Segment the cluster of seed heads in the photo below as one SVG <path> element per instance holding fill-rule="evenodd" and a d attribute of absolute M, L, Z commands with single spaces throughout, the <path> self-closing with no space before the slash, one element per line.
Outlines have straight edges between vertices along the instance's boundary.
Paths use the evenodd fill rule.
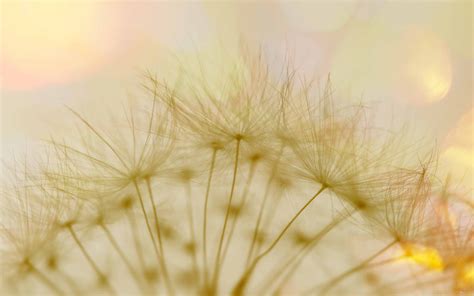
<path fill-rule="evenodd" d="M 456 182 L 437 173 L 437 150 L 406 140 L 404 131 L 387 131 L 373 126 L 368 106 L 339 103 L 329 77 L 322 83 L 301 78 L 297 71 L 287 67 L 277 75 L 257 58 L 247 57 L 248 68 L 244 71 L 238 67 L 221 85 L 212 84 L 204 76 L 191 76 L 173 84 L 146 74 L 143 96 L 121 112 L 112 111 L 103 125 L 97 124 L 84 113 L 70 110 L 79 129 L 63 137 L 51 137 L 43 155 L 7 166 L 2 195 L 1 237 L 2 295 L 332 295 L 443 294 L 466 295 L 474 291 L 474 243 L 473 204 L 455 188 Z"/>

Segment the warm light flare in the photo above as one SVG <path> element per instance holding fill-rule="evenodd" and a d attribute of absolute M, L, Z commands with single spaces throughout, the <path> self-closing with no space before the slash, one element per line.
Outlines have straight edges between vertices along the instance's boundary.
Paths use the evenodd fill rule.
<path fill-rule="evenodd" d="M 450 162 L 462 168 L 467 168 L 472 170 L 474 166 L 474 109 L 471 110 L 461 117 L 454 128 L 449 133 L 445 140 L 447 148 L 444 153 L 444 157 Z"/>
<path fill-rule="evenodd" d="M 400 41 L 401 53 L 406 57 L 402 58 L 401 70 L 404 77 L 404 81 L 402 81 L 402 86 L 407 88 L 412 91 L 411 99 L 415 102 L 422 103 L 431 103 L 442 100 L 448 94 L 452 81 L 452 67 L 449 53 L 443 42 L 432 32 L 414 30 L 412 33 L 406 34 Z"/>
<path fill-rule="evenodd" d="M 456 274 L 455 283 L 455 289 L 458 291 L 465 291 L 470 290 L 474 288 L 474 263 L 470 262 L 472 263 L 464 264 L 460 264 L 460 265 L 457 270 Z"/>
<path fill-rule="evenodd" d="M 442 259 L 436 250 L 432 248 L 413 244 L 404 244 L 403 247 L 404 254 L 401 256 L 401 260 L 405 260 L 419 265 L 427 268 L 434 271 L 442 271 L 444 267 L 444 264 Z"/>
<path fill-rule="evenodd" d="M 1 64 L 3 71 L 2 84 L 5 89 L 19 90 L 30 89 L 57 83 L 62 83 L 89 73 L 106 59 L 110 45 L 107 32 L 107 18 L 97 3 L 42 2 L 26 2 L 20 1 L 3 4 L 2 21 L 3 28 L 2 30 L 3 38 Z"/>
<path fill-rule="evenodd" d="M 464 267 L 462 271 L 460 279 L 462 283 L 470 285 L 474 285 L 474 263 L 468 266 Z"/>

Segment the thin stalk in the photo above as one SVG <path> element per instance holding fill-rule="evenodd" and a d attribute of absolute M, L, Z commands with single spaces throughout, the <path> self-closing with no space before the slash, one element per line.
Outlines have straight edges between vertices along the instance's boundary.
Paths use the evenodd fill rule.
<path fill-rule="evenodd" d="M 148 191 L 148 195 L 153 208 L 153 212 L 158 241 L 159 249 L 160 249 L 161 257 L 160 255 L 163 270 L 163 274 L 168 291 L 170 295 L 175 295 L 171 280 L 170 279 L 166 262 L 166 257 L 164 253 L 161 231 L 158 214 L 157 215 L 156 206 L 154 200 L 153 193 L 151 185 L 150 180 L 151 179 L 147 178 L 146 183 Z"/>
<path fill-rule="evenodd" d="M 260 224 L 262 220 L 264 211 L 269 195 L 269 189 L 272 178 L 271 177 L 267 184 L 262 202 L 260 206 L 259 212 L 257 218 L 256 223 L 252 237 L 252 239 L 249 250 L 247 255 L 246 264 L 245 266 L 248 267 L 253 256 L 254 250 L 259 232 L 260 228 Z"/>
<path fill-rule="evenodd" d="M 369 264 L 371 262 L 378 257 L 394 246 L 398 241 L 394 240 L 386 246 L 369 257 L 357 265 L 347 270 L 339 275 L 335 277 L 324 285 L 320 291 L 318 295 L 322 296 L 327 294 L 330 290 L 337 286 L 337 285 L 348 277 L 357 272 L 367 267 Z M 314 291 L 317 287 L 310 289 L 310 293 Z"/>
<path fill-rule="evenodd" d="M 224 248 L 221 264 L 224 264 L 224 262 L 229 246 L 230 246 L 233 235 L 236 228 L 237 222 L 240 217 L 240 211 L 245 207 L 250 189 L 252 184 L 253 179 L 257 164 L 254 160 L 250 165 L 248 177 L 246 183 L 243 194 L 242 195 L 241 201 L 238 207 L 238 210 L 235 217 L 232 221 L 232 222 L 227 240 L 227 241 Z"/>
<path fill-rule="evenodd" d="M 64 292 L 52 281 L 42 272 L 38 269 L 32 264 L 30 262 L 29 267 L 30 269 L 37 278 L 51 290 L 55 294 L 60 296 L 64 295 Z"/>
<path fill-rule="evenodd" d="M 133 210 L 129 210 L 128 212 L 127 210 L 127 216 L 129 223 L 130 229 L 133 239 L 135 251 L 138 259 L 142 274 L 143 274 L 144 276 L 147 271 L 147 267 L 145 263 L 145 260 L 143 255 L 144 253 L 140 239 L 138 235 L 139 230 L 137 224 L 135 214 Z M 149 295 L 153 294 L 153 285 L 147 281 L 147 288 L 149 291 L 144 294 Z"/>
<path fill-rule="evenodd" d="M 74 294 L 79 296 L 81 294 L 80 290 L 77 285 L 71 277 L 71 276 L 66 273 L 65 271 L 58 269 L 56 269 L 56 273 L 62 277 L 65 282 L 66 282 L 70 289 L 73 293 Z"/>
<path fill-rule="evenodd" d="M 306 248 L 304 247 L 288 261 L 281 265 L 280 269 L 269 278 L 259 289 L 261 291 L 268 291 L 275 282 L 278 277 L 282 276 L 283 272 L 292 264 L 291 269 L 287 273 L 282 281 L 278 286 L 276 290 L 276 294 L 283 287 L 295 272 L 297 268 L 301 262 L 308 254 L 308 252 L 304 252 Z M 396 261 L 400 258 L 391 258 L 386 260 L 380 261 L 376 263 L 370 263 L 366 265 L 363 269 L 367 270 L 372 268 Z M 313 294 L 313 289 L 317 289 L 317 285 L 304 293 L 305 294 Z M 309 250 L 314 247 L 311 246 L 307 249 Z M 296 257 L 300 255 L 302 255 L 297 259 L 296 261 Z M 264 292 L 261 293 L 264 294 Z"/>
<path fill-rule="evenodd" d="M 275 198 L 276 196 L 276 201 L 274 205 L 267 215 L 262 218 L 263 219 L 261 223 L 261 229 L 266 229 L 267 225 L 269 228 L 272 224 L 273 220 L 277 213 L 278 208 L 281 202 L 282 196 L 281 198 L 282 192 L 277 192 Z M 264 243 L 260 243 L 255 245 L 255 248 L 253 253 L 250 259 L 249 263 L 252 262 L 253 258 L 257 254 L 259 254 L 261 249 Z"/>
<path fill-rule="evenodd" d="M 143 256 L 143 252 L 140 240 L 138 236 L 138 230 L 135 217 L 133 210 L 129 210 L 128 212 L 127 210 L 127 217 L 129 222 L 130 228 L 131 233 L 133 238 L 135 251 L 136 251 L 138 260 L 142 271 L 145 271 L 146 269 L 145 261 Z"/>
<path fill-rule="evenodd" d="M 95 262 L 82 243 L 71 225 L 68 225 L 67 228 L 73 239 L 92 268 L 98 276 L 102 283 L 103 282 L 104 282 L 106 286 L 112 294 L 116 294 L 114 290 L 110 284 L 107 278 L 104 273 L 100 270 L 98 266 Z"/>
<path fill-rule="evenodd" d="M 158 248 L 156 244 L 149 220 L 144 204 L 143 198 L 139 187 L 137 181 L 134 181 L 134 185 L 138 196 L 142 212 L 144 216 L 147 229 L 148 233 L 149 233 L 150 239 L 153 245 L 156 256 L 157 256 L 158 262 L 161 262 L 160 255 Z"/>
<path fill-rule="evenodd" d="M 232 291 L 232 295 L 242 295 L 251 276 L 251 275 L 260 261 L 271 252 L 281 239 L 287 231 L 296 220 L 313 201 L 324 191 L 327 187 L 323 185 L 313 197 L 308 200 L 305 204 L 290 220 L 279 234 L 275 240 L 270 244 L 270 246 L 257 256 L 246 270 L 241 278 Z"/>
<path fill-rule="evenodd" d="M 402 257 L 394 257 L 396 258 L 391 258 L 384 260 L 372 263 L 366 264 L 368 265 L 364 268 L 366 269 L 373 268 L 385 265 L 391 263 L 392 263 L 398 260 L 402 259 Z"/>
<path fill-rule="evenodd" d="M 352 216 L 355 212 L 354 210 L 353 212 L 341 215 L 336 219 L 335 219 L 322 230 L 306 243 L 299 251 L 294 254 L 287 260 L 281 265 L 277 272 L 276 271 L 264 285 L 263 288 L 264 291 L 268 291 L 271 285 L 276 283 L 279 278 L 283 275 L 288 268 L 289 270 L 286 274 L 276 290 L 278 292 L 291 277 L 298 268 L 303 260 L 317 244 L 321 240 L 322 236 L 331 230 L 346 219 Z"/>
<path fill-rule="evenodd" d="M 218 288 L 218 284 L 220 272 L 221 264 L 220 264 L 222 248 L 225 234 L 230 213 L 230 211 L 234 194 L 235 187 L 237 175 L 239 160 L 240 148 L 241 140 L 239 137 L 236 141 L 236 148 L 234 165 L 232 182 L 227 207 L 226 213 L 223 226 L 220 237 L 216 256 L 215 263 L 213 278 L 211 288 L 212 286 L 212 291 L 217 292 Z"/>
<path fill-rule="evenodd" d="M 415 273 L 412 269 L 410 275 L 384 284 L 377 287 L 376 291 L 379 292 L 377 295 L 382 294 L 381 292 L 390 287 L 396 286 L 396 291 L 400 292 L 408 289 L 412 290 L 418 288 L 421 283 L 418 276 L 431 272 L 429 269 L 423 269 Z M 432 278 L 426 281 L 427 283 L 431 283 L 431 288 L 435 284 L 440 284 L 444 280 L 452 280 L 452 277 L 446 277 L 443 279 L 436 277 L 437 278 Z"/>
<path fill-rule="evenodd" d="M 147 230 L 149 234 L 159 265 L 163 270 L 163 266 L 162 259 L 158 250 L 158 247 L 155 240 L 153 233 L 146 210 L 144 204 L 143 197 L 142 195 L 139 187 L 137 181 L 134 181 L 134 185 L 138 196 L 142 212 L 144 216 L 146 224 Z M 172 294 L 166 278 L 164 278 L 165 282 L 166 289 L 167 289 L 169 294 Z M 165 277 L 164 273 L 163 276 Z"/>
<path fill-rule="evenodd" d="M 209 195 L 210 192 L 212 179 L 214 171 L 217 153 L 218 149 L 213 149 L 210 166 L 205 197 L 204 203 L 203 224 L 203 231 L 202 235 L 203 235 L 202 241 L 203 247 L 203 271 L 204 281 L 203 285 L 205 288 L 208 284 L 208 280 L 207 247 L 207 215 Z"/>
<path fill-rule="evenodd" d="M 190 232 L 192 247 L 193 245 L 192 254 L 192 261 L 194 277 L 196 278 L 196 282 L 199 282 L 199 273 L 197 260 L 196 243 L 196 238 L 193 213 L 192 195 L 192 191 L 190 182 L 189 180 L 186 184 L 187 206 L 187 211 L 189 223 Z"/>
<path fill-rule="evenodd" d="M 265 189 L 263 198 L 260 207 L 253 234 L 252 239 L 249 250 L 247 256 L 246 265 L 244 266 L 248 267 L 252 258 L 257 238 L 260 228 L 260 224 L 262 220 L 264 211 L 266 207 L 267 201 L 269 196 L 270 188 L 272 182 L 276 175 L 277 168 L 279 164 L 280 158 L 282 154 L 284 146 L 282 146 L 279 152 L 278 157 L 273 168 L 269 179 L 267 182 Z"/>
<path fill-rule="evenodd" d="M 269 290 L 271 285 L 275 283 L 285 272 L 287 268 L 291 267 L 275 290 L 277 294 L 291 278 L 295 271 L 297 270 L 301 263 L 308 253 L 304 251 L 312 248 L 306 246 L 293 256 L 287 261 L 285 262 L 286 264 L 282 266 L 276 274 L 274 274 L 272 281 L 267 281 L 263 289 L 265 290 Z"/>
<path fill-rule="evenodd" d="M 125 255 L 125 254 L 114 237 L 112 233 L 108 227 L 104 224 L 103 223 L 99 225 L 104 232 L 106 234 L 107 238 L 123 262 L 126 266 L 130 274 L 131 274 L 139 288 L 143 293 L 145 290 L 141 281 L 140 277 L 133 267 L 132 265 Z"/>

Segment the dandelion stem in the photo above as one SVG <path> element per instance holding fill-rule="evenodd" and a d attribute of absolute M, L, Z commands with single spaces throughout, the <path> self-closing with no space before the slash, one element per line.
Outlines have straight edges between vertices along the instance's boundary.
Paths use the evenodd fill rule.
<path fill-rule="evenodd" d="M 199 273 L 197 260 L 196 243 L 196 238 L 195 231 L 193 214 L 192 193 L 191 185 L 189 179 L 186 185 L 187 204 L 187 208 L 189 223 L 190 232 L 192 247 L 192 256 L 193 272 L 196 279 L 196 282 L 199 282 Z"/>
<path fill-rule="evenodd" d="M 276 195 L 276 201 L 272 208 L 268 213 L 268 215 L 263 217 L 263 219 L 261 223 L 261 229 L 266 229 L 266 227 L 271 227 L 274 218 L 277 213 L 278 208 L 281 202 L 281 198 L 282 192 L 277 192 Z M 260 250 L 263 245 L 263 242 L 256 244 L 255 247 L 251 260 L 252 260 L 255 255 L 255 254 L 259 254 Z"/>
<path fill-rule="evenodd" d="M 90 265 L 92 268 L 96 273 L 100 280 L 104 283 L 111 293 L 111 294 L 115 295 L 116 294 L 105 275 L 99 268 L 78 237 L 72 226 L 73 225 L 68 225 L 67 228 L 73 239 Z"/>
<path fill-rule="evenodd" d="M 210 192 L 212 179 L 215 166 L 216 158 L 218 149 L 213 149 L 211 158 L 211 162 L 209 172 L 206 191 L 204 203 L 203 224 L 203 242 L 202 240 L 203 248 L 203 270 L 204 282 L 204 286 L 207 286 L 208 282 L 208 278 L 207 255 L 207 215 L 209 195 Z"/>
<path fill-rule="evenodd" d="M 371 261 L 372 261 L 384 253 L 396 244 L 399 241 L 394 240 L 383 248 L 372 255 L 357 265 L 347 270 L 326 283 L 320 290 L 319 295 L 326 295 L 330 290 L 336 286 L 345 279 L 356 272 L 361 270 L 367 267 Z M 310 293 L 314 291 L 317 287 L 309 289 Z"/>
<path fill-rule="evenodd" d="M 277 272 L 272 275 L 263 287 L 264 292 L 265 291 L 269 290 L 271 285 L 277 282 L 278 278 L 282 276 L 286 269 L 290 268 L 277 288 L 276 291 L 279 291 L 286 283 L 296 271 L 303 260 L 317 244 L 325 233 L 329 232 L 331 230 L 346 219 L 352 216 L 356 211 L 342 215 L 334 220 L 328 225 L 320 232 L 311 239 L 297 252 L 281 265 Z"/>
<path fill-rule="evenodd" d="M 242 295 L 249 280 L 251 275 L 260 261 L 271 252 L 291 226 L 301 214 L 327 187 L 323 185 L 313 197 L 308 200 L 305 204 L 290 220 L 279 234 L 275 240 L 270 244 L 270 246 L 257 256 L 246 270 L 241 278 L 232 291 L 232 295 Z"/>
<path fill-rule="evenodd" d="M 174 291 L 169 275 L 166 262 L 166 257 L 164 253 L 164 250 L 162 240 L 161 229 L 159 219 L 157 212 L 156 207 L 154 200 L 153 193 L 151 185 L 150 180 L 149 178 L 146 178 L 146 183 L 148 191 L 148 195 L 151 203 L 152 205 L 154 218 L 158 241 L 158 243 L 161 255 L 160 257 L 163 270 L 163 274 L 166 284 L 168 291 L 171 295 L 174 295 Z"/>
<path fill-rule="evenodd" d="M 266 185 L 263 198 L 260 207 L 253 234 L 252 239 L 248 253 L 246 263 L 246 265 L 244 266 L 248 267 L 250 263 L 251 258 L 252 258 L 257 238 L 260 228 L 260 224 L 262 220 L 263 216 L 264 210 L 266 206 L 269 195 L 270 190 L 270 186 L 274 179 L 276 175 L 277 168 L 279 164 L 280 158 L 282 154 L 283 150 L 283 146 L 282 146 L 278 155 L 277 161 L 276 161 L 274 166 L 273 167 L 270 177 Z"/>
<path fill-rule="evenodd" d="M 58 269 L 56 269 L 56 273 L 60 275 L 64 280 L 67 284 L 72 292 L 76 295 L 81 295 L 80 291 L 77 285 L 71 277 L 71 276 L 66 273 L 65 271 Z"/>
<path fill-rule="evenodd" d="M 144 292 L 144 288 L 141 281 L 139 276 L 135 270 L 130 262 L 125 255 L 123 251 L 120 247 L 109 228 L 103 223 L 101 223 L 100 226 L 102 230 L 103 230 L 107 237 L 107 238 L 122 260 L 126 266 L 129 272 L 135 280 L 139 288 Z"/>
<path fill-rule="evenodd" d="M 29 266 L 30 270 L 34 272 L 33 273 L 40 281 L 51 289 L 55 294 L 60 296 L 64 294 L 58 286 L 52 281 L 42 272 L 38 269 L 32 264 L 30 262 Z"/>
<path fill-rule="evenodd" d="M 134 181 L 134 185 L 138 196 L 142 212 L 144 216 L 147 229 L 148 232 L 154 248 L 158 260 L 160 263 L 160 255 L 154 237 L 153 232 L 151 228 L 148 216 L 146 212 L 142 195 L 138 184 L 137 181 Z"/>
<path fill-rule="evenodd" d="M 141 270 L 142 274 L 145 275 L 147 271 L 147 267 L 145 263 L 145 260 L 143 256 L 144 252 L 143 251 L 141 242 L 139 237 L 138 234 L 139 233 L 137 224 L 135 214 L 133 210 L 129 210 L 128 212 L 127 210 L 127 216 L 129 223 L 134 243 L 134 246 L 139 263 Z M 152 290 L 153 290 L 151 283 L 147 282 L 148 286 L 147 289 Z M 152 292 L 147 292 L 149 293 L 144 293 L 147 294 L 152 294 Z"/>
<path fill-rule="evenodd" d="M 141 268 L 144 272 L 146 270 L 145 261 L 144 262 L 143 252 L 140 240 L 138 236 L 138 230 L 135 215 L 132 209 L 127 212 L 127 217 L 129 222 L 130 228 L 133 238 L 135 250 L 137 254 L 138 260 Z"/>
<path fill-rule="evenodd" d="M 161 268 L 163 269 L 163 263 L 162 259 L 158 250 L 158 247 L 154 238 L 153 231 L 152 231 L 148 216 L 144 205 L 143 197 L 142 195 L 138 184 L 137 181 L 134 181 L 134 185 L 138 196 L 142 212 L 144 216 L 146 224 L 147 230 L 149 234 L 158 262 Z M 169 279 L 167 279 L 165 274 L 163 273 L 166 289 L 167 289 L 169 294 L 173 294 L 171 288 L 169 281 Z"/>
<path fill-rule="evenodd" d="M 241 200 L 234 218 L 231 225 L 227 241 L 225 245 L 222 257 L 222 261 L 221 264 L 224 264 L 224 261 L 234 233 L 237 223 L 237 222 L 240 217 L 241 211 L 245 206 L 248 196 L 250 188 L 252 184 L 253 179 L 257 163 L 254 160 L 250 165 L 249 172 L 247 180 Z"/>
<path fill-rule="evenodd" d="M 257 258 L 261 258 L 267 255 L 276 245 L 281 239 L 286 232 L 301 214 L 326 188 L 325 186 L 322 186 L 318 192 L 298 211 L 286 225 L 277 237 L 269 247 L 256 258 L 255 260 L 261 260 Z"/>
<path fill-rule="evenodd" d="M 221 266 L 221 255 L 223 243 L 228 221 L 232 204 L 234 193 L 237 175 L 239 159 L 240 148 L 241 140 L 239 137 L 236 141 L 236 148 L 234 165 L 232 183 L 227 206 L 226 213 L 223 226 L 220 237 L 216 256 L 215 263 L 213 278 L 211 288 L 212 286 L 212 291 L 217 292 L 218 288 L 219 275 Z"/>
<path fill-rule="evenodd" d="M 376 262 L 367 264 L 365 268 L 366 269 L 373 268 L 395 262 L 395 261 L 403 259 L 403 256 L 396 256 L 398 257 L 394 257 L 383 260 Z"/>
<path fill-rule="evenodd" d="M 264 210 L 269 196 L 269 190 L 272 178 L 273 180 L 273 173 L 272 176 L 269 180 L 266 187 L 261 205 L 260 206 L 259 211 L 254 229 L 253 236 L 252 234 L 252 239 L 249 250 L 247 255 L 246 264 L 245 266 L 248 267 L 250 263 L 250 261 L 253 256 L 254 250 L 259 232 L 260 228 L 260 224 L 263 217 Z"/>
<path fill-rule="evenodd" d="M 404 291 L 408 291 L 419 288 L 424 284 L 427 284 L 432 287 L 438 284 L 442 284 L 445 281 L 449 281 L 453 279 L 449 277 L 438 277 L 427 279 L 423 282 L 422 282 L 419 277 L 431 271 L 428 269 L 422 269 L 416 272 L 414 270 L 410 270 L 410 275 L 405 277 L 399 278 L 393 281 L 384 283 L 385 284 L 379 285 L 376 289 L 376 294 L 379 295 L 388 288 L 391 289 L 396 286 L 396 291 L 400 293 Z"/>

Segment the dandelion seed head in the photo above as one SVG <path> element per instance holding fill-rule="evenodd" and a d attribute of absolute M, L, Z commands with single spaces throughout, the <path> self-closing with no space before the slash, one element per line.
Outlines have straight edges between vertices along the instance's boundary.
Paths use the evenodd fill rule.
<path fill-rule="evenodd" d="M 439 276 L 440 285 L 456 292 L 472 291 L 473 233 L 472 207 L 449 190 L 447 181 L 442 186 L 437 169 L 437 148 L 427 152 L 417 143 L 404 143 L 405 130 L 393 132 L 375 126 L 366 106 L 342 104 L 329 76 L 324 83 L 301 76 L 289 65 L 275 78 L 261 56 L 242 52 L 235 69 L 224 69 L 221 86 L 210 83 L 203 73 L 194 73 L 184 63 L 180 68 L 182 78 L 173 85 L 147 72 L 144 84 L 145 92 L 103 118 L 104 124 L 84 112 L 70 110 L 78 127 L 65 138 L 53 137 L 47 141 L 47 152 L 39 169 L 13 174 L 14 186 L 7 186 L 1 196 L 7 201 L 2 209 L 0 256 L 10 278 L 18 279 L 21 292 L 31 292 L 41 284 L 60 294 L 100 293 L 117 288 L 117 293 L 168 294 L 196 293 L 210 295 L 231 293 L 236 296 L 262 293 L 304 292 L 311 276 L 317 276 L 335 287 L 348 275 L 359 275 L 358 287 L 378 293 L 412 291 L 413 280 L 386 281 L 384 270 L 397 261 L 403 274 L 414 266 L 430 275 L 421 274 L 417 291 L 428 292 L 430 276 Z M 379 253 L 332 280 L 324 265 L 340 268 L 337 258 L 343 258 L 346 248 L 363 240 L 367 245 L 390 238 L 391 243 Z M 320 231 L 300 227 L 302 221 L 317 224 Z M 396 247 L 401 252 L 394 258 L 386 253 Z M 335 253 L 337 257 L 325 256 L 327 250 Z M 360 258 L 370 250 L 364 246 Z M 320 256 L 317 261 L 307 259 L 314 255 Z M 350 245 L 345 238 L 347 233 L 351 234 Z M 129 282 L 137 286 L 129 290 Z"/>

